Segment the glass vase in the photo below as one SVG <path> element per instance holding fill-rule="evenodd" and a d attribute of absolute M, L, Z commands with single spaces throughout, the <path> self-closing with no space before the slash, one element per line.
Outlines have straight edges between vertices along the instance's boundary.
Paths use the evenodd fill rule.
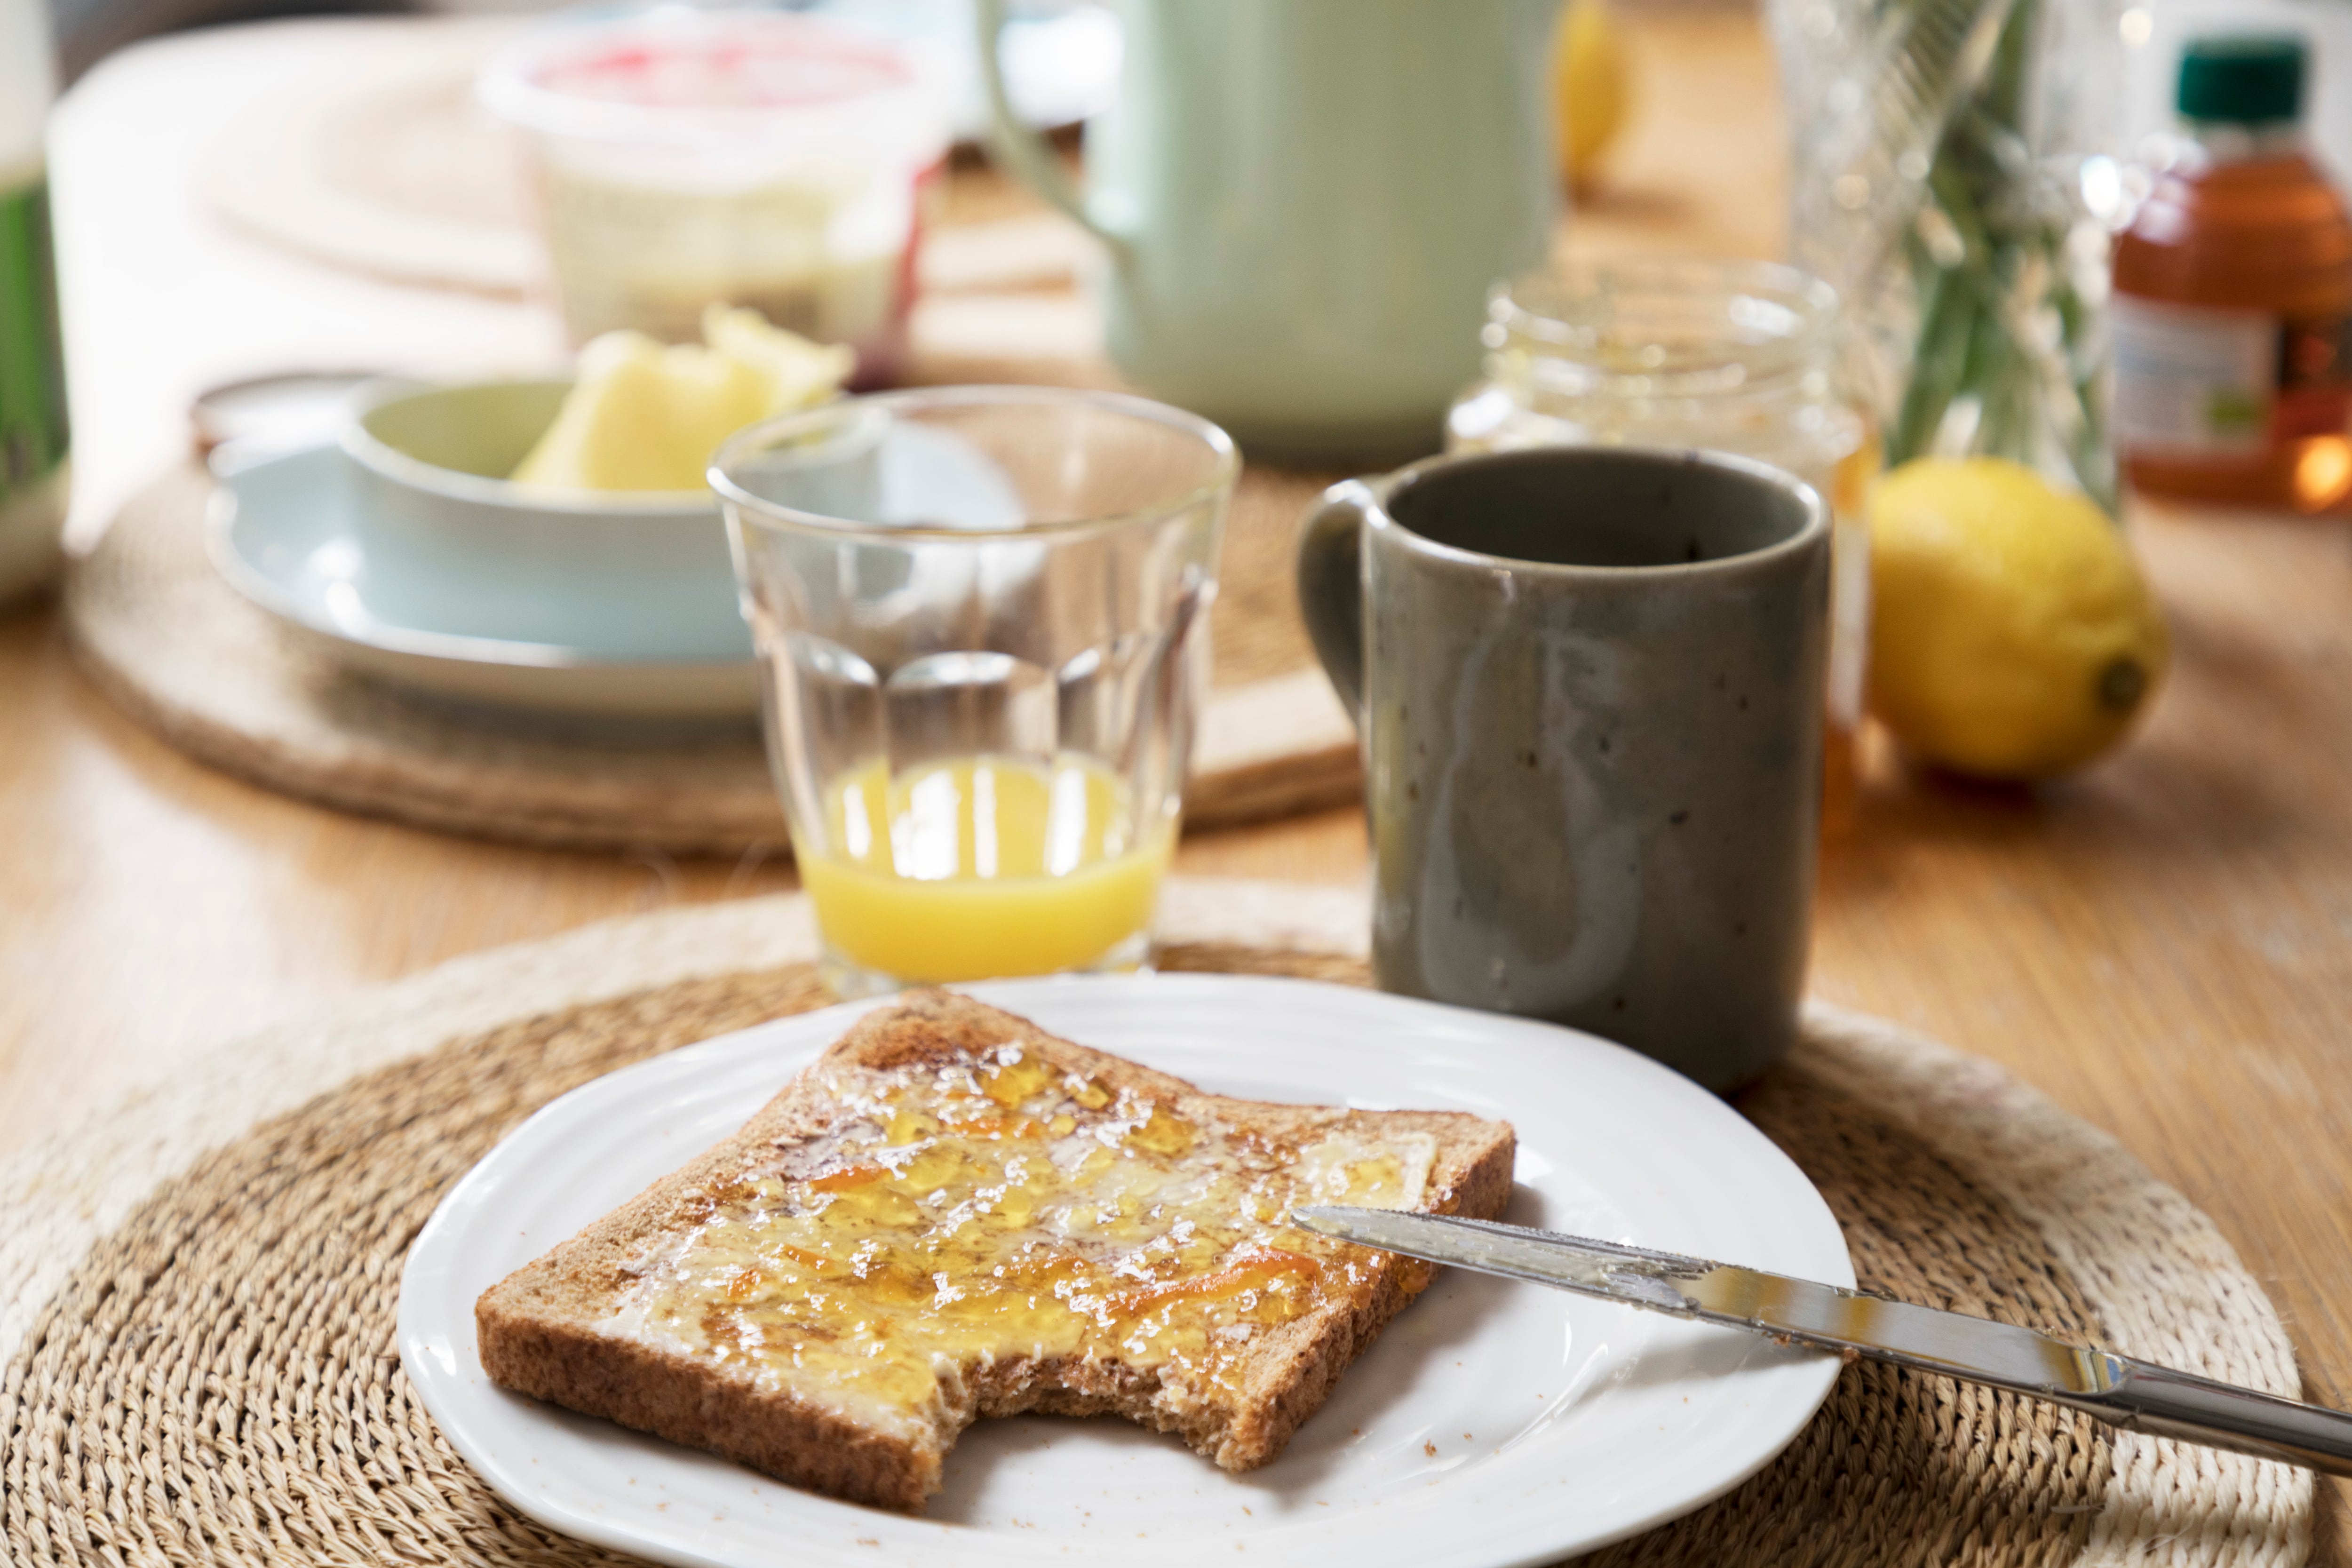
<path fill-rule="evenodd" d="M 2109 252 L 2125 198 L 2124 174 L 2113 154 L 2121 61 L 2115 7 L 2105 0 L 1766 0 L 1792 122 L 1791 258 L 1840 289 L 1852 321 L 1847 383 L 1870 407 L 1889 468 L 1922 457 L 1996 456 L 2022 463 L 2115 510 L 2117 479 L 2107 422 Z"/>

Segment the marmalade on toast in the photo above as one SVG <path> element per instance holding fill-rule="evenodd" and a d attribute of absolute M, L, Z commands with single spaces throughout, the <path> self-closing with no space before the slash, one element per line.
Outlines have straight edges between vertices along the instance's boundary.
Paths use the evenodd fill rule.
<path fill-rule="evenodd" d="M 1436 1151 L 1427 1133 L 1384 1133 L 1376 1143 L 1343 1131 L 1296 1145 L 1249 1130 L 1190 1123 L 1159 1100 L 1057 1068 L 1014 1044 L 956 1065 L 819 1068 L 840 1114 L 824 1133 L 776 1146 L 772 1168 L 752 1168 L 703 1198 L 687 1228 L 667 1230 L 628 1263 L 632 1279 L 600 1331 L 753 1368 L 761 1382 L 814 1394 L 849 1412 L 923 1409 L 955 1366 L 1021 1357 L 1053 1363 L 1100 1358 L 1230 1390 L 1244 1351 L 1258 1337 L 1328 1301 L 1371 1288 L 1364 1254 L 1286 1225 L 1288 1209 L 1306 1202 L 1417 1207 Z"/>

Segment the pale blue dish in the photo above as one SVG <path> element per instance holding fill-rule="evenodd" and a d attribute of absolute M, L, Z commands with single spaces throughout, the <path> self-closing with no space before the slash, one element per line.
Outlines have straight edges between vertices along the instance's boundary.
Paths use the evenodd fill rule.
<path fill-rule="evenodd" d="M 715 498 L 705 489 L 650 493 L 559 489 L 520 485 L 508 479 L 551 423 L 572 384 L 554 379 L 427 385 L 388 380 L 361 389 L 341 436 L 349 528 L 368 557 L 372 610 L 390 623 L 420 630 L 560 646 L 610 659 L 713 661 L 750 658 L 752 642 L 740 616 L 724 523 Z"/>
<path fill-rule="evenodd" d="M 473 702 L 625 717 L 711 718 L 755 713 L 759 681 L 714 503 L 708 520 L 711 548 L 661 552 L 657 530 L 648 550 L 597 558 L 593 528 L 564 533 L 559 522 L 532 529 L 539 558 L 504 549 L 520 541 L 485 526 L 389 531 L 363 512 L 362 470 L 336 445 L 269 452 L 225 447 L 214 462 L 221 485 L 207 531 L 214 565 L 235 589 L 335 661 L 403 685 Z"/>

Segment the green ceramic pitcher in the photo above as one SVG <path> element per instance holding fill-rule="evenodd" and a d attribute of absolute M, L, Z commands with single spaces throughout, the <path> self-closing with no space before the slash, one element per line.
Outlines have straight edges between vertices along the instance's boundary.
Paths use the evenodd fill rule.
<path fill-rule="evenodd" d="M 1104 240 L 1109 257 L 1104 298 L 1109 353 L 1120 370 L 1148 391 L 1215 419 L 1255 455 L 1360 462 L 1435 450 L 1446 404 L 1478 372 L 1486 294 L 1493 282 L 1546 259 L 1559 208 L 1548 56 L 1559 0 L 1117 0 L 1125 36 L 1119 98 L 1087 127 L 1086 186 L 1073 183 L 1051 148 L 1010 113 L 995 47 L 1006 0 L 979 0 L 981 42 L 999 155 L 1021 176 Z"/>

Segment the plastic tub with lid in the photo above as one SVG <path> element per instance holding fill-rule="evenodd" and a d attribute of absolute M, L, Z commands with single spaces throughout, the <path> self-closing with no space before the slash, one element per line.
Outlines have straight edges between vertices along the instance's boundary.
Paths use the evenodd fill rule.
<path fill-rule="evenodd" d="M 861 383 L 887 378 L 903 349 L 925 192 L 946 151 L 946 123 L 937 92 L 891 38 L 837 19 L 776 12 L 709 12 L 674 5 L 616 12 L 572 13 L 534 26 L 492 57 L 479 80 L 481 101 L 519 134 L 530 205 L 544 237 L 554 292 L 569 335 L 576 344 L 608 330 L 632 327 L 673 342 L 698 339 L 703 308 L 714 300 L 757 309 L 773 323 L 819 341 L 856 349 Z"/>

